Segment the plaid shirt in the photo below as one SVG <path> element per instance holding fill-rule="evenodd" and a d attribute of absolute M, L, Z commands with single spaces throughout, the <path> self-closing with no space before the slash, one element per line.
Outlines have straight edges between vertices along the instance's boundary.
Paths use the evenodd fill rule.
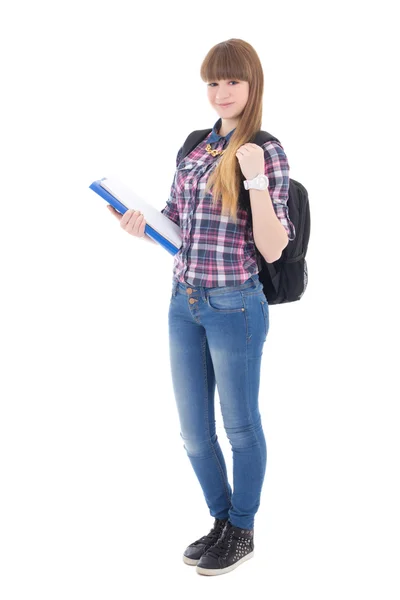
<path fill-rule="evenodd" d="M 224 149 L 234 131 L 229 132 L 225 137 L 217 134 L 222 122 L 219 118 L 209 135 L 186 156 L 181 160 L 183 146 L 179 149 L 176 160 L 176 170 L 169 197 L 165 208 L 161 212 L 181 227 L 182 246 L 174 257 L 173 276 L 174 284 L 187 282 L 194 287 L 198 286 L 211 287 L 239 285 L 260 270 L 257 262 L 255 245 L 251 229 L 246 227 L 248 218 L 246 210 L 238 208 L 236 226 L 229 217 L 221 215 L 221 201 L 214 207 L 211 202 L 212 195 L 209 191 L 205 193 L 206 181 L 215 167 L 218 156 L 214 157 L 205 150 L 208 143 L 216 150 Z M 265 160 L 265 173 L 269 179 L 269 192 L 277 216 L 286 230 L 290 240 L 295 239 L 295 228 L 288 215 L 287 204 L 289 185 L 289 164 L 282 146 L 273 140 L 263 144 Z"/>

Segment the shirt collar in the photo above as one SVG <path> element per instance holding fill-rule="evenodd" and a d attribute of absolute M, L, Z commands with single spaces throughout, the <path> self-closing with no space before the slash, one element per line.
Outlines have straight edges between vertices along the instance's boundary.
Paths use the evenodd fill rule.
<path fill-rule="evenodd" d="M 236 129 L 232 129 L 226 136 L 220 136 L 217 132 L 221 126 L 222 124 L 222 118 L 219 118 L 216 123 L 215 123 L 212 131 L 210 134 L 210 136 L 207 141 L 211 144 L 211 143 L 223 140 L 229 141 L 230 138 L 235 130 Z"/>

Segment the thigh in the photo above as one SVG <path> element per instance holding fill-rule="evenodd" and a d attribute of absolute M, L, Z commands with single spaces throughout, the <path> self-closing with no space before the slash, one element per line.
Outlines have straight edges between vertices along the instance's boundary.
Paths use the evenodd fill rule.
<path fill-rule="evenodd" d="M 215 414 L 214 410 L 215 380 L 214 370 L 204 327 L 193 319 L 187 308 L 187 299 L 178 294 L 171 299 L 168 317 L 170 363 L 173 387 L 181 428 L 181 435 L 189 449 L 189 441 L 196 444 L 209 440 L 215 433 Z"/>
<path fill-rule="evenodd" d="M 225 428 L 229 429 L 248 426 L 259 421 L 258 397 L 262 354 L 269 327 L 269 317 L 268 304 L 263 291 L 258 288 L 241 291 L 230 292 L 213 297 L 209 296 L 208 303 L 211 308 L 207 312 L 204 322 L 216 379 L 216 384 L 221 405 L 221 411 Z"/>

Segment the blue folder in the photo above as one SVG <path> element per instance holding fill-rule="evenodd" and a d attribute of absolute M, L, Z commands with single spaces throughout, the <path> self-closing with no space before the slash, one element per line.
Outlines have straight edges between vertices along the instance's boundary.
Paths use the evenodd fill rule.
<path fill-rule="evenodd" d="M 124 214 L 129 209 L 105 189 L 101 186 L 100 182 L 105 178 L 98 180 L 94 181 L 89 187 L 90 188 L 115 208 L 120 214 Z M 168 251 L 171 255 L 175 255 L 180 250 L 172 243 L 148 224 L 146 222 L 145 233 Z"/>

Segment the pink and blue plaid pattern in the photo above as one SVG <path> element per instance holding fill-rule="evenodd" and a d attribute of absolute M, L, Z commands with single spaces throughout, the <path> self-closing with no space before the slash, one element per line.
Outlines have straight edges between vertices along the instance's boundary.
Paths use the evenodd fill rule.
<path fill-rule="evenodd" d="M 207 143 L 211 144 L 213 149 L 222 150 L 227 145 L 234 129 L 225 138 L 216 133 L 222 123 L 220 118 L 215 124 L 212 132 L 185 157 L 181 160 L 183 146 L 179 149 L 176 160 L 176 170 L 166 206 L 161 212 L 181 227 L 183 241 L 182 246 L 174 257 L 173 274 L 174 282 L 186 282 L 194 286 L 214 287 L 240 285 L 252 275 L 259 272 L 254 241 L 251 230 L 247 228 L 247 212 L 239 207 L 236 226 L 228 216 L 221 215 L 221 202 L 213 208 L 210 192 L 205 193 L 206 182 L 220 155 L 214 157 L 205 150 Z M 277 216 L 286 230 L 290 240 L 295 239 L 295 227 L 289 218 L 287 204 L 289 189 L 289 164 L 284 150 L 278 142 L 270 141 L 263 145 L 265 160 L 265 173 L 269 179 L 269 192 Z"/>

